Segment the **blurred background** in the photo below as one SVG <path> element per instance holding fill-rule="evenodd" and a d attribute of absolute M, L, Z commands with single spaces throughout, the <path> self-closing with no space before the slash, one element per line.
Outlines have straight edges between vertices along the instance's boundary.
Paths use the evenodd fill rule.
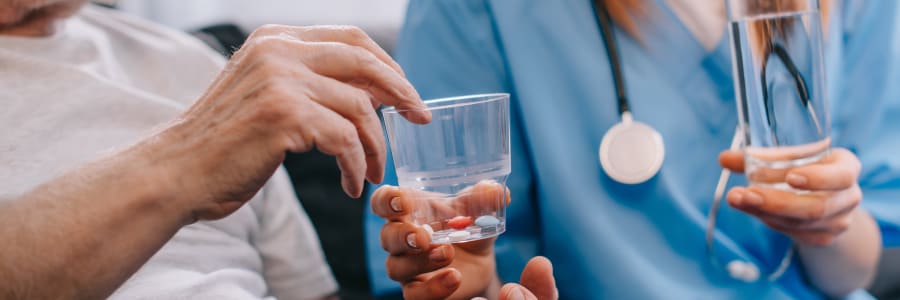
<path fill-rule="evenodd" d="M 273 23 L 291 25 L 342 24 L 352 24 L 364 29 L 385 48 L 392 48 L 403 20 L 407 0 L 379 0 L 375 1 L 357 0 L 267 0 L 249 1 L 227 0 L 194 0 L 190 1 L 170 0 L 123 0 L 110 2 L 122 10 L 142 16 L 150 20 L 188 31 L 196 30 L 216 24 L 234 24 L 247 33 L 261 25 Z"/>
<path fill-rule="evenodd" d="M 261 25 L 274 23 L 292 25 L 345 24 L 354 25 L 362 28 L 385 49 L 391 52 L 404 17 L 407 0 L 266 0 L 248 1 L 226 0 L 125 0 L 121 1 L 97 1 L 126 12 L 194 34 L 227 56 L 242 43 L 246 35 Z M 314 151 L 310 153 L 288 155 L 284 163 L 292 179 L 298 197 L 317 230 L 327 259 L 341 288 L 339 297 L 346 300 L 371 299 L 365 261 L 365 252 L 362 223 L 365 199 L 351 199 L 344 194 L 340 185 L 340 174 L 334 158 Z"/>

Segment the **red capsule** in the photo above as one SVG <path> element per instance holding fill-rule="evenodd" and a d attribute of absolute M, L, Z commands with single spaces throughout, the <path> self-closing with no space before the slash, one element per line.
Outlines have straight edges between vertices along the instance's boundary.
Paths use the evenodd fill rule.
<path fill-rule="evenodd" d="M 467 227 L 473 223 L 472 218 L 467 216 L 458 216 L 449 220 L 447 223 L 448 226 L 454 229 L 459 230 L 463 229 Z"/>

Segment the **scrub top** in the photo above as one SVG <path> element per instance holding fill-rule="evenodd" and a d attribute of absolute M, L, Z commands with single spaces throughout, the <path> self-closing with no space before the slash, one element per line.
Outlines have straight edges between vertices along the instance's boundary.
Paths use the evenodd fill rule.
<path fill-rule="evenodd" d="M 589 0 L 542 1 L 464 0 L 447 1 L 411 0 L 396 54 L 399 62 L 424 99 L 478 93 L 506 92 L 512 94 L 511 113 L 512 172 L 508 182 L 514 200 L 508 210 L 508 229 L 496 242 L 498 271 L 503 281 L 516 281 L 527 259 L 539 254 L 551 259 L 561 299 L 619 298 L 632 299 L 819 299 L 825 297 L 808 280 L 797 257 L 777 282 L 767 282 L 764 276 L 776 269 L 791 241 L 754 218 L 725 205 L 721 208 L 714 245 L 719 265 L 734 260 L 750 261 L 761 269 L 761 280 L 749 283 L 735 279 L 706 257 L 704 234 L 708 212 L 720 171 L 717 155 L 729 146 L 737 121 L 730 49 L 727 34 L 714 50 L 706 50 L 662 0 L 647 0 L 654 5 L 642 22 L 639 40 L 616 28 L 633 118 L 657 128 L 665 140 L 666 159 L 659 174 L 641 185 L 624 185 L 607 178 L 598 161 L 598 147 L 604 132 L 619 121 L 609 60 Z M 846 147 L 858 155 L 864 167 L 859 181 L 865 194 L 863 204 L 878 220 L 887 247 L 899 243 L 900 204 L 900 166 L 900 96 L 900 36 L 897 1 L 836 1 L 826 29 L 826 65 L 834 147 Z M 369 212 L 366 222 L 368 262 L 375 295 L 398 295 L 399 285 L 387 278 L 384 265 L 386 254 L 380 246 L 379 233 L 384 221 Z M 396 175 L 389 164 L 385 182 L 396 185 Z M 744 176 L 732 176 L 730 186 L 747 184 Z M 869 298 L 861 290 L 850 298 Z"/>

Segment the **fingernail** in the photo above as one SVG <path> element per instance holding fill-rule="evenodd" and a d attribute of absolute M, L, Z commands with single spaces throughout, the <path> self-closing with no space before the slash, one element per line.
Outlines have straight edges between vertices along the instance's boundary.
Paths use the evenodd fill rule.
<path fill-rule="evenodd" d="M 474 298 L 470 299 L 472 300 L 488 300 L 487 298 L 481 297 L 476 297 Z"/>
<path fill-rule="evenodd" d="M 446 252 L 445 248 L 441 247 L 434 249 L 429 255 L 429 259 L 434 262 L 442 262 L 446 260 L 447 258 Z"/>
<path fill-rule="evenodd" d="M 790 185 L 795 186 L 805 186 L 808 181 L 808 179 L 804 176 L 797 174 L 789 174 L 786 176 L 786 180 Z"/>
<path fill-rule="evenodd" d="M 398 197 L 396 197 L 391 199 L 390 204 L 391 209 L 395 212 L 402 212 L 402 208 L 400 202 L 400 198 Z"/>
<path fill-rule="evenodd" d="M 525 300 L 526 298 L 526 296 L 524 292 L 521 288 L 516 288 L 512 293 L 511 291 L 510 299 L 513 300 Z"/>
<path fill-rule="evenodd" d="M 441 282 L 446 288 L 451 289 L 455 288 L 459 281 L 458 276 L 455 272 L 449 272 L 441 281 Z"/>
<path fill-rule="evenodd" d="M 418 248 L 417 246 L 416 239 L 416 235 L 415 233 L 411 233 L 406 236 L 406 241 L 409 247 L 416 249 Z"/>
<path fill-rule="evenodd" d="M 747 192 L 743 197 L 744 198 L 747 204 L 757 206 L 762 204 L 763 200 L 763 198 L 758 194 L 754 192 Z"/>

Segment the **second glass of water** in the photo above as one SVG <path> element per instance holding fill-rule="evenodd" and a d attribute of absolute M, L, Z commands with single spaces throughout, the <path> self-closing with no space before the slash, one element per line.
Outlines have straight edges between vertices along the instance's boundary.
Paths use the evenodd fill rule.
<path fill-rule="evenodd" d="M 507 178 L 511 171 L 509 123 L 509 94 L 484 94 L 425 101 L 426 109 L 432 113 L 432 122 L 424 125 L 410 123 L 400 116 L 408 111 L 389 107 L 382 110 L 385 125 L 400 187 L 404 197 L 412 200 L 412 218 L 414 223 L 431 233 L 432 243 L 440 244 L 471 241 L 496 236 L 505 231 L 506 219 L 506 210 L 509 200 L 506 184 Z"/>
<path fill-rule="evenodd" d="M 759 185 L 794 191 L 784 180 L 791 168 L 816 162 L 828 154 L 831 145 L 827 107 L 820 2 L 816 0 L 727 0 L 729 16 L 737 102 L 740 124 L 744 137 L 746 172 L 751 184 Z"/>

